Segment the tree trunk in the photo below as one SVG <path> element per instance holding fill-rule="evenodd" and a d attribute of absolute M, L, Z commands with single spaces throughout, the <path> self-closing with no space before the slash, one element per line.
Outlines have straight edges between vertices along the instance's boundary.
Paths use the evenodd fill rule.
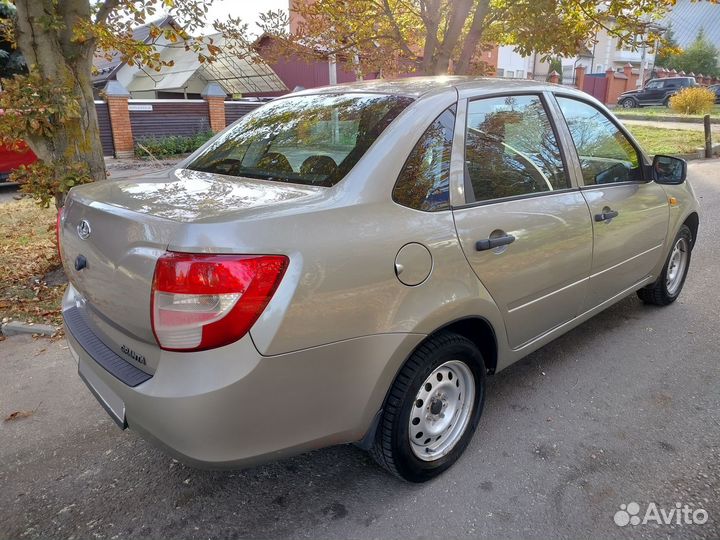
<path fill-rule="evenodd" d="M 41 160 L 47 163 L 86 163 L 93 180 L 107 179 L 91 80 L 92 59 L 95 44 L 93 39 L 82 40 L 73 32 L 79 19 L 90 20 L 89 0 L 66 0 L 59 2 L 52 0 L 16 0 L 17 15 L 16 30 L 17 45 L 31 70 L 39 73 L 55 86 L 69 92 L 78 101 L 80 114 L 59 126 L 49 136 L 29 135 L 26 142 Z M 57 206 L 62 204 L 63 194 L 55 194 Z M 48 25 L 49 18 L 61 21 L 59 25 Z"/>
<path fill-rule="evenodd" d="M 489 12 L 490 0 L 480 0 L 475 10 L 470 28 L 462 46 L 461 54 L 456 67 L 456 74 L 462 75 L 467 74 L 474 55 L 483 33 L 485 21 Z"/>
<path fill-rule="evenodd" d="M 465 22 L 473 4 L 473 0 L 455 0 L 451 4 L 451 10 L 449 14 L 449 20 L 442 41 L 434 58 L 433 65 L 433 75 L 439 75 L 448 74 L 451 58 L 455 47 L 460 39 Z"/>

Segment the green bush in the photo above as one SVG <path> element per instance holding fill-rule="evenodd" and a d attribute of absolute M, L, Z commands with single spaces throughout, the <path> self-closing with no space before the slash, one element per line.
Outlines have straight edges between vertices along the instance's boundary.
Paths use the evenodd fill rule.
<path fill-rule="evenodd" d="M 709 113 L 713 109 L 715 100 L 715 93 L 705 87 L 695 86 L 697 87 L 686 87 L 670 98 L 670 108 L 674 111 L 678 113 L 687 115 Z"/>
<path fill-rule="evenodd" d="M 177 135 L 171 136 L 143 138 L 138 140 L 135 145 L 135 153 L 136 157 L 145 158 L 149 157 L 148 152 L 153 157 L 159 159 L 193 152 L 213 136 L 213 132 L 202 132 L 191 136 L 183 136 Z"/>

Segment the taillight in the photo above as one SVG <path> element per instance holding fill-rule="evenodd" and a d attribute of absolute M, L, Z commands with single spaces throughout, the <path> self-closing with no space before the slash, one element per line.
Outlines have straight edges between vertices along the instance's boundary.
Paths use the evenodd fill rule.
<path fill-rule="evenodd" d="M 249 256 L 166 253 L 157 262 L 153 280 L 151 302 L 152 329 L 160 348 L 179 351 L 202 350 L 223 346 L 238 340 L 245 335 L 263 311 L 274 293 L 287 267 L 288 259 L 284 256 Z"/>
<path fill-rule="evenodd" d="M 61 248 L 60 239 L 61 235 L 62 221 L 63 207 L 58 209 L 56 220 L 56 244 L 58 252 L 58 256 L 62 262 Z"/>

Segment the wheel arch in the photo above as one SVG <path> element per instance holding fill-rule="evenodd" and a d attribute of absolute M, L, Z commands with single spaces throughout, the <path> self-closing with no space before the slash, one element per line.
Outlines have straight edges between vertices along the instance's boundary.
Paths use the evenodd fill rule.
<path fill-rule="evenodd" d="M 415 352 L 427 342 L 441 332 L 451 332 L 459 334 L 473 342 L 480 351 L 488 374 L 494 374 L 497 364 L 499 351 L 496 333 L 492 325 L 486 318 L 479 316 L 466 316 L 446 323 L 425 336 L 410 352 L 398 366 L 387 388 L 380 408 L 375 415 L 368 430 L 360 441 L 355 444 L 362 449 L 369 450 L 372 446 L 383 411 L 394 382 L 402 369 Z"/>
<path fill-rule="evenodd" d="M 691 248 L 694 247 L 697 237 L 699 226 L 699 216 L 697 212 L 691 212 L 684 221 L 683 224 L 688 226 L 691 232 L 692 236 L 691 244 Z"/>

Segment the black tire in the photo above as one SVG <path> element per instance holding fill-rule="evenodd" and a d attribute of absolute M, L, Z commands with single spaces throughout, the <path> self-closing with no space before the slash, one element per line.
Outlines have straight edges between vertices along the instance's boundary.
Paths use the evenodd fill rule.
<path fill-rule="evenodd" d="M 659 278 L 653 283 L 637 291 L 638 297 L 645 303 L 660 306 L 665 306 L 674 302 L 681 293 L 690 266 L 693 240 L 691 231 L 687 225 L 682 225 L 675 238 L 669 254 Z M 680 239 L 684 239 L 685 244 L 687 247 L 687 258 L 683 273 L 680 279 L 679 285 L 675 291 L 668 291 L 667 280 L 669 266 L 672 256 L 674 247 Z"/>
<path fill-rule="evenodd" d="M 626 98 L 622 100 L 621 99 L 620 105 L 624 108 L 634 108 L 638 106 L 633 98 Z"/>
<path fill-rule="evenodd" d="M 427 481 L 439 475 L 455 463 L 469 443 L 477 426 L 484 406 L 486 369 L 482 356 L 476 345 L 463 336 L 448 332 L 441 332 L 425 342 L 412 354 L 398 374 L 389 392 L 377 430 L 375 440 L 370 452 L 379 465 L 395 476 L 410 482 L 418 483 Z M 424 461 L 415 456 L 410 446 L 408 425 L 413 408 L 416 404 L 415 399 L 422 385 L 435 369 L 450 360 L 460 361 L 470 369 L 475 382 L 475 396 L 467 425 L 455 444 L 445 456 L 433 461 Z"/>
<path fill-rule="evenodd" d="M 669 109 L 670 105 L 670 96 L 669 96 L 665 98 L 663 102 L 663 106 L 668 107 Z"/>

